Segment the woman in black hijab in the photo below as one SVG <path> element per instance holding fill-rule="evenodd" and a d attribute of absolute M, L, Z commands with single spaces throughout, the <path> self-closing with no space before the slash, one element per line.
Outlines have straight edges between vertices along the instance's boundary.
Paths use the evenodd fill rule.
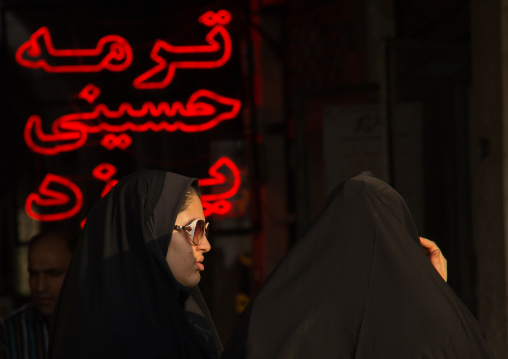
<path fill-rule="evenodd" d="M 494 358 L 485 343 L 482 333 L 475 319 L 435 269 L 424 253 L 410 213 L 403 199 L 387 184 L 370 176 L 360 175 L 342 182 L 331 194 L 326 205 L 305 236 L 293 246 L 264 284 L 260 291 L 243 312 L 221 359 L 243 358 L 258 359 L 310 358 L 391 359 L 445 359 Z"/>
<path fill-rule="evenodd" d="M 203 257 L 211 248 L 206 235 L 207 229 L 199 196 L 197 180 L 162 171 L 139 171 L 123 179 L 103 198 L 92 209 L 85 224 L 60 296 L 60 301 L 55 314 L 50 351 L 50 359 L 107 358 L 219 358 L 222 349 L 218 336 L 205 303 L 197 287 L 200 277 L 200 271 L 204 270 Z"/>

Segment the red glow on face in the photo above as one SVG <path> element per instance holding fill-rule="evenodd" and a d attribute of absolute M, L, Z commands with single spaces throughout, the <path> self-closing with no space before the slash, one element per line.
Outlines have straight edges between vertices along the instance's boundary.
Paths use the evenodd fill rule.
<path fill-rule="evenodd" d="M 30 39 L 19 47 L 15 56 L 16 61 L 21 65 L 28 68 L 36 69 L 40 68 L 47 72 L 55 73 L 82 72 L 98 72 L 104 70 L 114 71 L 116 72 L 125 70 L 132 63 L 133 55 L 132 50 L 128 42 L 123 38 L 117 35 L 108 35 L 100 39 L 95 48 L 89 49 L 55 49 L 53 45 L 49 31 L 47 27 L 42 27 L 31 35 Z M 74 63 L 69 66 L 69 62 Z"/>
<path fill-rule="evenodd" d="M 241 175 L 239 169 L 233 161 L 227 157 L 221 157 L 213 164 L 209 170 L 210 178 L 202 179 L 198 180 L 201 187 L 210 186 L 220 186 L 229 185 L 230 188 L 223 192 L 211 194 L 205 194 L 201 196 L 201 199 L 205 216 L 216 214 L 225 215 L 231 208 L 231 203 L 226 199 L 229 199 L 238 193 L 241 183 Z M 229 172 L 233 175 L 226 178 L 226 175 L 218 171 L 218 170 Z"/>
<path fill-rule="evenodd" d="M 223 121 L 235 118 L 239 112 L 241 105 L 239 100 L 221 96 L 210 91 L 202 89 L 192 94 L 185 105 L 177 101 L 171 105 L 166 102 L 155 103 L 146 101 L 139 109 L 134 109 L 130 103 L 123 103 L 115 110 L 111 110 L 104 104 L 98 104 L 91 112 L 78 112 L 65 115 L 58 118 L 52 123 L 52 133 L 46 135 L 42 129 L 42 122 L 39 116 L 33 115 L 28 119 L 24 132 L 25 141 L 28 147 L 37 153 L 45 155 L 55 155 L 59 153 L 76 150 L 85 144 L 89 134 L 106 133 L 144 132 L 149 131 L 158 132 L 162 131 L 171 132 L 179 131 L 186 132 L 200 132 L 209 130 Z M 108 149 L 128 147 L 131 143 L 131 138 L 124 134 L 123 136 L 105 138 L 102 143 Z M 185 123 L 179 120 L 171 123 L 167 121 L 154 122 L 152 118 L 166 118 L 178 116 L 189 118 L 205 118 L 203 123 Z M 110 119 L 114 120 L 126 116 L 136 119 L 150 116 L 151 118 L 145 121 L 128 121 L 118 124 L 107 123 L 103 119 Z M 226 108 L 220 113 L 219 108 Z"/>
<path fill-rule="evenodd" d="M 176 69 L 209 69 L 221 67 L 230 59 L 232 48 L 232 44 L 230 36 L 227 30 L 222 25 L 228 24 L 231 19 L 230 13 L 225 10 L 221 10 L 218 13 L 208 12 L 200 17 L 200 22 L 212 28 L 205 38 L 206 45 L 186 46 L 174 46 L 162 40 L 158 39 L 155 43 L 150 55 L 156 66 L 139 76 L 133 82 L 133 86 L 138 89 L 161 89 L 167 87 L 173 79 Z M 198 58 L 200 54 L 215 55 L 216 59 L 205 61 L 173 61 L 169 62 L 166 58 L 178 58 L 178 54 L 196 54 Z M 159 81 L 150 81 L 151 78 L 161 73 L 165 73 L 164 78 Z"/>
<path fill-rule="evenodd" d="M 32 218 L 39 221 L 57 221 L 69 218 L 78 213 L 82 206 L 83 200 L 83 196 L 79 188 L 71 181 L 63 177 L 50 173 L 48 173 L 39 187 L 38 193 L 30 193 L 25 202 L 25 208 L 28 215 Z M 34 208 L 34 204 L 41 208 L 52 209 L 64 207 L 68 207 L 73 201 L 72 208 L 51 214 L 42 214 L 37 212 Z M 50 189 L 50 187 L 62 187 L 62 186 L 71 191 L 74 198 L 71 199 L 68 194 L 59 191 L 54 189 Z"/>

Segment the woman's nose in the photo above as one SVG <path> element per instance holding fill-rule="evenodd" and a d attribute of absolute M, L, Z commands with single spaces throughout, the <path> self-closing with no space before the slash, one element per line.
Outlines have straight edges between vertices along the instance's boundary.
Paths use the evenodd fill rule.
<path fill-rule="evenodd" d="M 205 253 L 210 251 L 211 250 L 211 246 L 206 235 L 205 235 L 202 242 L 199 246 L 200 249 Z"/>

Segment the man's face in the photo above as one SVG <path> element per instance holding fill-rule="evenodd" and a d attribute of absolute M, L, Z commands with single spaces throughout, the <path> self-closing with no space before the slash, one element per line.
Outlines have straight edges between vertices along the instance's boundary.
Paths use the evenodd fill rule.
<path fill-rule="evenodd" d="M 47 236 L 32 244 L 28 254 L 28 260 L 29 282 L 31 293 L 35 306 L 43 316 L 50 317 L 53 313 L 60 290 L 68 267 L 71 259 L 71 253 L 65 240 L 57 237 Z"/>

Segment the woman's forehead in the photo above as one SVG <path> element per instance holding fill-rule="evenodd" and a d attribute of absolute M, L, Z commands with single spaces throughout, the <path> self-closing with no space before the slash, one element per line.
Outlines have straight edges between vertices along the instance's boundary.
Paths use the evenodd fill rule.
<path fill-rule="evenodd" d="M 194 193 L 190 198 L 187 208 L 183 211 L 179 213 L 177 217 L 177 221 L 190 221 L 196 219 L 205 219 L 201 202 L 200 198 Z"/>

